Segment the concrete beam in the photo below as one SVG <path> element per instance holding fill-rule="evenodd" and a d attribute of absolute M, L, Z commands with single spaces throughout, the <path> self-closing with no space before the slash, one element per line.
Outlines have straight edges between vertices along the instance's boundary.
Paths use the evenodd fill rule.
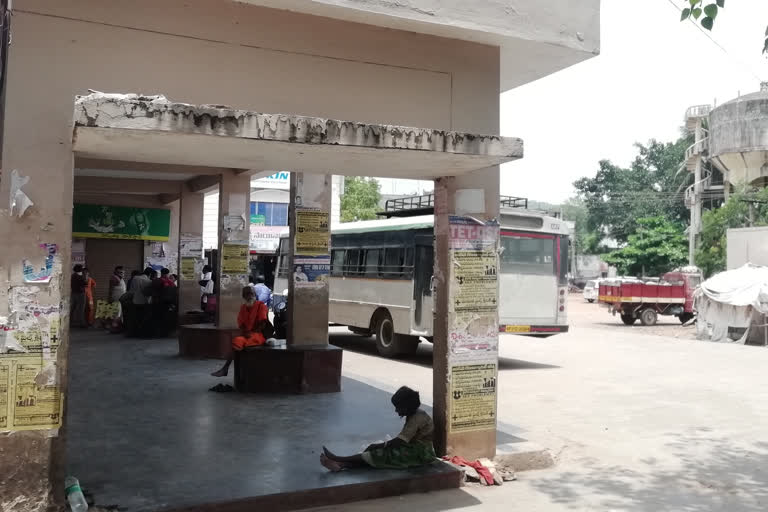
<path fill-rule="evenodd" d="M 408 178 L 429 178 L 461 175 L 521 158 L 523 154 L 523 142 L 518 138 L 430 129 L 376 124 L 279 114 L 265 114 L 222 107 L 198 106 L 170 102 L 164 97 L 95 93 L 76 99 L 75 116 L 74 152 L 80 157 L 125 160 L 128 156 L 143 161 L 189 165 L 220 166 L 239 169 L 279 169 L 322 174 L 332 171 L 337 174 Z"/>
<path fill-rule="evenodd" d="M 213 188 L 219 185 L 220 181 L 220 175 L 208 175 L 204 176 L 199 176 L 186 182 L 186 185 L 190 192 L 203 192 Z"/>
<path fill-rule="evenodd" d="M 181 192 L 177 193 L 165 194 L 161 194 L 157 197 L 162 204 L 167 205 L 174 202 L 175 201 L 179 200 L 181 196 Z"/>
<path fill-rule="evenodd" d="M 178 194 L 182 185 L 181 181 L 129 179 L 105 177 L 81 176 L 74 177 L 74 187 L 75 193 L 80 192 L 99 192 L 107 194 L 146 194 L 150 195 L 163 194 Z"/>
<path fill-rule="evenodd" d="M 100 158 L 90 158 L 76 157 L 74 167 L 77 169 L 98 169 L 127 171 L 150 172 L 173 173 L 195 175 L 216 175 L 221 173 L 224 169 L 216 166 L 212 167 L 196 165 L 183 165 L 159 163 L 142 161 L 115 160 Z"/>

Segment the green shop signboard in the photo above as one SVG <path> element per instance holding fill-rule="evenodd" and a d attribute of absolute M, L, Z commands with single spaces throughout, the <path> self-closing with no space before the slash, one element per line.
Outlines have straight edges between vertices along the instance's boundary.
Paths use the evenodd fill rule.
<path fill-rule="evenodd" d="M 170 210 L 157 209 L 75 204 L 73 212 L 73 238 L 99 238 L 168 241 L 170 232 Z"/>

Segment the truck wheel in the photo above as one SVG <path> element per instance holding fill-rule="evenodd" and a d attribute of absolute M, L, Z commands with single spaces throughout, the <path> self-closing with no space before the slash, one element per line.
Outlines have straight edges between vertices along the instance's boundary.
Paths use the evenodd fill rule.
<path fill-rule="evenodd" d="M 625 313 L 621 314 L 621 318 L 622 322 L 626 325 L 632 325 L 635 323 L 636 319 L 631 313 L 629 314 L 623 314 Z"/>
<path fill-rule="evenodd" d="M 678 316 L 679 319 L 682 325 L 693 319 L 694 315 L 693 313 L 688 312 L 684 312 Z"/>
<path fill-rule="evenodd" d="M 656 311 L 650 308 L 647 308 L 641 312 L 640 317 L 641 323 L 645 326 L 654 326 L 657 322 L 657 315 Z"/>

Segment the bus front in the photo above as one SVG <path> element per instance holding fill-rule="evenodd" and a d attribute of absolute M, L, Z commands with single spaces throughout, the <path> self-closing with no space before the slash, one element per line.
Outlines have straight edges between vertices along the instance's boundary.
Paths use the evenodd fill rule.
<path fill-rule="evenodd" d="M 499 316 L 500 332 L 541 337 L 545 337 L 568 331 L 567 314 L 568 284 L 568 259 L 569 239 L 567 233 L 560 233 L 561 226 L 564 232 L 566 227 L 560 219 L 549 217 L 541 217 L 541 226 L 534 229 L 522 229 L 515 227 L 515 222 L 506 222 L 502 214 L 499 292 Z"/>

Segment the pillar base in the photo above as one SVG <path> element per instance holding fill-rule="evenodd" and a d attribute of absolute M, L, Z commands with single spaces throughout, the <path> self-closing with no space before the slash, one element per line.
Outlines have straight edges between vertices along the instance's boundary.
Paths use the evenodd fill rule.
<path fill-rule="evenodd" d="M 328 393 L 341 391 L 342 348 L 331 345 L 314 345 L 316 346 L 272 347 L 250 347 L 235 353 L 235 386 L 239 392 L 284 393 Z"/>
<path fill-rule="evenodd" d="M 188 358 L 207 359 L 230 359 L 233 355 L 231 344 L 232 338 L 240 333 L 239 328 L 223 328 L 210 323 L 205 324 L 199 324 L 183 325 L 178 328 L 178 336 L 179 356 Z"/>

